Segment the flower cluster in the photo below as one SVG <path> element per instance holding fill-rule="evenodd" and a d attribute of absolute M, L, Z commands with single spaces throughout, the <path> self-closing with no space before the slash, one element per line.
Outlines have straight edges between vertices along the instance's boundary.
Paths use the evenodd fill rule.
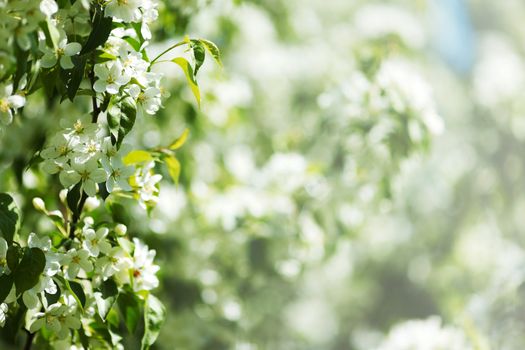
<path fill-rule="evenodd" d="M 90 217 L 86 217 L 72 240 L 64 240 L 57 244 L 48 236 L 31 233 L 27 241 L 28 248 L 40 250 L 45 256 L 45 267 L 35 286 L 22 292 L 23 303 L 28 308 L 27 329 L 34 333 L 43 327 L 55 334 L 58 339 L 71 337 L 70 330 L 81 329 L 83 320 L 91 317 L 96 313 L 104 319 L 108 311 L 100 301 L 108 297 L 99 290 L 109 284 L 122 291 L 143 292 L 156 288 L 159 283 L 156 273 L 160 269 L 153 261 L 156 252 L 135 237 L 131 241 L 126 234 L 127 228 L 121 224 L 110 227 L 94 226 L 94 220 Z M 0 307 L 0 324 L 4 323 L 9 304 L 13 303 L 20 294 L 14 284 L 5 301 Z M 7 242 L 0 237 L 0 276 L 11 274 L 6 262 Z M 74 287 L 79 286 L 82 291 Z"/>
<path fill-rule="evenodd" d="M 40 155 L 44 159 L 43 168 L 48 174 L 58 174 L 61 183 L 66 189 L 80 182 L 81 187 L 88 196 L 96 196 L 98 183 L 106 182 L 107 191 L 111 192 L 117 188 L 127 191 L 131 190 L 128 179 L 134 172 L 134 167 L 125 165 L 122 161 L 122 152 L 125 148 L 118 150 L 109 137 L 102 137 L 99 124 L 91 122 L 89 117 L 76 120 L 72 126 L 67 126 L 53 136 L 49 145 L 41 151 Z"/>
<path fill-rule="evenodd" d="M 43 200 L 36 198 L 33 205 L 55 225 L 53 229 L 30 228 L 41 233 L 25 236 L 20 229 L 20 219 L 13 199 L 8 193 L 0 193 L 0 217 L 10 218 L 0 231 L 0 326 L 9 325 L 29 331 L 28 344 L 35 338 L 56 349 L 56 339 L 66 340 L 66 348 L 76 347 L 81 341 L 83 348 L 121 348 L 116 335 L 120 322 L 133 333 L 133 323 L 128 322 L 128 308 L 156 320 L 144 324 L 143 349 L 154 343 L 165 315 L 162 304 L 148 292 L 159 284 L 156 274 L 160 268 L 154 262 L 155 252 L 137 238 L 128 236 L 126 226 L 114 223 L 113 205 L 120 200 L 135 199 L 144 209 L 151 209 L 157 202 L 161 175 L 154 172 L 155 163 L 167 159 L 171 166 L 170 175 L 175 178 L 180 171 L 180 165 L 174 155 L 177 145 L 158 151 L 146 152 L 147 158 L 126 160 L 132 149 L 123 141 L 133 128 L 137 119 L 156 114 L 162 106 L 163 89 L 161 85 L 162 74 L 152 71 L 153 65 L 173 48 L 184 45 L 193 53 L 194 69 L 184 57 L 173 61 L 183 69 L 199 102 L 199 96 L 195 76 L 204 59 L 203 54 L 206 48 L 218 60 L 218 51 L 210 41 L 187 38 L 151 60 L 146 49 L 152 37 L 149 25 L 158 18 L 157 0 L 58 1 L 54 0 L 31 0 L 27 1 L 0 1 L 0 124 L 10 125 L 15 115 L 28 103 L 27 110 L 33 109 L 31 95 L 38 92 L 52 105 L 69 100 L 63 110 L 75 107 L 76 114 L 69 118 L 60 115 L 59 128 L 50 136 L 45 129 L 40 135 L 48 138 L 33 159 L 43 172 L 58 177 L 62 188 L 60 210 L 48 211 Z M 25 319 L 25 325 L 13 325 L 13 313 L 17 319 Z M 98 213 L 85 215 L 92 207 L 100 207 Z M 92 205 L 102 200 L 106 200 L 106 206 Z M 21 114 L 19 120 L 22 125 L 26 116 Z"/>

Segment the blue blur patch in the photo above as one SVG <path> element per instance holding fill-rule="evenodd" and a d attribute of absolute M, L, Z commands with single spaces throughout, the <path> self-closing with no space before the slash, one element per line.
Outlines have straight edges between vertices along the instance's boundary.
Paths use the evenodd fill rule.
<path fill-rule="evenodd" d="M 472 69 L 476 57 L 475 48 L 475 35 L 467 6 L 463 0 L 431 0 L 431 11 L 430 15 L 432 23 L 432 34 L 433 39 L 432 44 L 438 53 L 453 69 L 459 73 L 468 74 Z"/>

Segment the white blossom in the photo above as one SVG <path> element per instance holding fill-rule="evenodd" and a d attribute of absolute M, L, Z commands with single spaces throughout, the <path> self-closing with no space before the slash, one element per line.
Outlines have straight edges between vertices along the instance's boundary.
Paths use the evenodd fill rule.
<path fill-rule="evenodd" d="M 140 7 L 142 4 L 142 0 L 111 0 L 106 3 L 105 12 L 106 16 L 112 16 L 119 20 L 126 22 L 137 22 L 141 18 L 141 14 Z"/>
<path fill-rule="evenodd" d="M 93 87 L 95 91 L 100 93 L 107 92 L 110 94 L 115 94 L 119 92 L 120 87 L 126 84 L 131 80 L 131 76 L 123 72 L 122 64 L 118 61 L 114 61 L 110 63 L 96 64 L 94 69 L 96 77 L 98 78 Z"/>
<path fill-rule="evenodd" d="M 67 43 L 67 38 L 61 39 L 56 48 L 51 48 L 44 46 L 40 49 L 45 53 L 41 60 L 42 67 L 46 68 L 50 68 L 55 66 L 58 60 L 60 62 L 60 66 L 64 69 L 70 69 L 74 67 L 71 57 L 79 53 L 81 49 L 81 45 L 75 42 Z"/>
<path fill-rule="evenodd" d="M 90 228 L 85 229 L 83 232 L 83 247 L 89 252 L 91 256 L 98 257 L 100 252 L 107 253 L 111 249 L 111 245 L 105 238 L 109 231 L 107 228 L 103 227 L 96 231 Z"/>
<path fill-rule="evenodd" d="M 25 97 L 18 94 L 13 94 L 13 86 L 10 84 L 0 88 L 0 121 L 4 124 L 11 124 L 13 117 L 13 111 L 24 106 L 26 101 Z"/>
<path fill-rule="evenodd" d="M 88 250 L 84 249 L 77 250 L 73 248 L 65 254 L 61 262 L 68 267 L 65 274 L 66 278 L 71 279 L 76 278 L 81 269 L 87 273 L 93 271 L 93 265 L 89 259 L 90 254 Z"/>

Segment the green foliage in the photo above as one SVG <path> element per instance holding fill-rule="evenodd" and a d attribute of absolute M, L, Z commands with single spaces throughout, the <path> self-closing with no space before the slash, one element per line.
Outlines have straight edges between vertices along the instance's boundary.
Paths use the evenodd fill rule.
<path fill-rule="evenodd" d="M 20 214 L 15 202 L 11 196 L 5 193 L 0 193 L 0 234 L 5 238 L 8 243 L 12 241 L 15 235 L 18 231 L 20 226 Z"/>

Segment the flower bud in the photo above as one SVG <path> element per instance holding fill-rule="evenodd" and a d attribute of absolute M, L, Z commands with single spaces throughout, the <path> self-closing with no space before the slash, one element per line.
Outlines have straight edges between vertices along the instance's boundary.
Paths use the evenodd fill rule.
<path fill-rule="evenodd" d="M 32 203 L 36 210 L 43 212 L 46 212 L 46 209 L 44 201 L 39 197 L 35 197 L 34 199 L 33 197 Z"/>
<path fill-rule="evenodd" d="M 115 226 L 115 231 L 118 236 L 124 236 L 127 232 L 127 228 L 126 226 L 122 224 L 119 224 Z"/>
<path fill-rule="evenodd" d="M 64 189 L 59 192 L 59 197 L 62 203 L 65 205 L 66 203 L 68 190 L 66 189 Z"/>

